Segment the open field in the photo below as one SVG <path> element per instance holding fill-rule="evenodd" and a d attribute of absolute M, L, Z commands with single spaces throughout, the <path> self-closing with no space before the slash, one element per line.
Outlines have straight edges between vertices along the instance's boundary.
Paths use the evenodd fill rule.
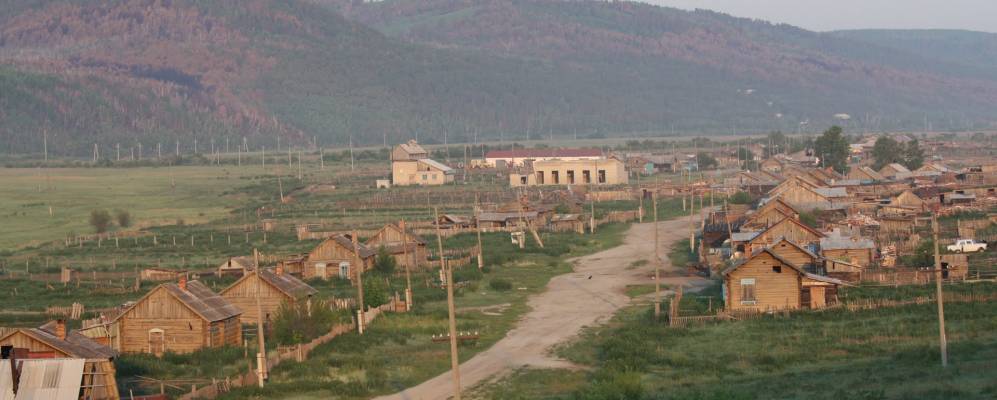
<path fill-rule="evenodd" d="M 902 399 L 991 399 L 997 396 L 997 309 L 993 302 L 945 304 L 950 366 L 942 370 L 938 353 L 937 313 L 934 303 L 852 312 L 841 309 L 766 316 L 759 318 L 676 329 L 652 319 L 649 304 L 628 307 L 604 327 L 588 329 L 579 339 L 558 349 L 557 354 L 585 368 L 575 370 L 522 368 L 506 379 L 474 389 L 469 397 L 477 399 Z M 933 295 L 934 285 L 895 288 L 862 286 L 844 289 L 840 297 L 844 303 L 874 299 L 891 300 Z M 683 297 L 682 313 L 706 314 L 709 302 L 720 299 L 719 283 L 700 293 Z M 948 294 L 997 294 L 997 282 L 946 284 Z M 647 293 L 644 286 L 629 288 L 632 294 Z M 680 253 L 680 242 L 673 250 L 673 255 Z"/>
<path fill-rule="evenodd" d="M 258 172 L 234 167 L 178 167 L 174 168 L 138 168 L 118 169 L 96 168 L 38 169 L 0 169 L 0 221 L 5 227 L 0 235 L 0 249 L 8 249 L 62 239 L 68 235 L 93 233 L 88 218 L 92 209 L 123 210 L 131 212 L 135 227 L 142 227 L 172 224 L 181 219 L 188 224 L 202 223 L 225 216 L 243 200 L 237 195 L 225 195 L 227 191 L 248 184 Z M 176 181 L 175 191 L 170 184 Z"/>

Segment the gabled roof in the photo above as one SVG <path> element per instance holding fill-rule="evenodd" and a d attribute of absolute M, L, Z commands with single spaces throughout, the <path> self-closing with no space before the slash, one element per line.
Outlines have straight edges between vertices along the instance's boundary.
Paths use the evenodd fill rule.
<path fill-rule="evenodd" d="M 398 145 L 403 151 L 410 155 L 417 154 L 429 154 L 426 150 L 414 140 L 409 141 Z"/>
<path fill-rule="evenodd" d="M 861 172 L 872 180 L 878 181 L 887 179 L 884 176 L 870 167 L 866 166 L 863 166 L 856 169 Z"/>
<path fill-rule="evenodd" d="M 786 239 L 785 237 L 781 237 L 770 245 L 765 248 L 770 249 L 784 242 L 802 251 L 815 260 L 820 260 L 822 257 L 814 253 L 808 249 L 796 243 Z"/>
<path fill-rule="evenodd" d="M 725 276 L 728 275 L 743 265 L 764 253 L 767 253 L 781 263 L 788 266 L 803 276 L 807 273 L 799 267 L 780 256 L 767 247 L 753 254 L 749 258 L 743 259 L 722 271 L 721 275 Z"/>
<path fill-rule="evenodd" d="M 486 153 L 485 158 L 488 159 L 521 158 L 547 158 L 570 157 L 602 157 L 603 153 L 600 149 L 515 149 L 513 150 L 493 150 Z"/>
<path fill-rule="evenodd" d="M 96 359 L 107 359 L 114 358 L 117 354 L 114 350 L 109 347 L 99 343 L 75 331 L 67 331 L 65 340 L 58 338 L 55 333 L 55 321 L 52 321 L 38 328 L 23 328 L 14 330 L 0 337 L 0 341 L 12 336 L 19 332 L 24 334 L 64 353 L 69 357 L 73 358 Z"/>
<path fill-rule="evenodd" d="M 904 166 L 898 163 L 890 163 L 883 167 L 880 171 L 882 173 L 888 169 L 888 168 L 893 170 L 898 173 L 904 173 L 908 174 L 912 172 Z"/>
<path fill-rule="evenodd" d="M 824 197 L 829 198 L 847 197 L 848 195 L 846 188 L 842 187 L 820 187 L 816 188 L 811 189 L 817 193 Z"/>
<path fill-rule="evenodd" d="M 326 242 L 331 241 L 351 252 L 354 252 L 354 246 L 352 240 L 348 235 L 339 234 L 330 237 L 320 244 L 319 247 Z M 357 245 L 361 258 L 366 258 L 374 256 L 376 253 L 364 244 L 358 242 Z"/>
<path fill-rule="evenodd" d="M 385 225 L 371 236 L 367 242 L 370 243 L 372 239 L 382 234 L 386 230 L 390 229 L 396 232 L 400 235 L 403 233 L 401 227 L 393 223 L 390 223 Z M 422 238 L 417 235 L 412 234 L 411 231 L 406 230 L 405 234 L 409 243 L 424 244 L 426 243 Z M 443 217 L 447 217 L 447 213 L 440 216 Z M 367 247 L 372 249 L 372 246 L 365 244 Z"/>
<path fill-rule="evenodd" d="M 478 218 L 480 221 L 493 222 L 505 222 L 511 219 L 517 219 L 521 216 L 525 219 L 532 219 L 538 217 L 538 211 L 525 211 L 521 213 L 517 212 L 484 212 L 480 213 Z"/>
<path fill-rule="evenodd" d="M 550 222 L 570 221 L 580 221 L 580 214 L 556 214 L 551 217 Z"/>
<path fill-rule="evenodd" d="M 733 232 L 731 238 L 732 242 L 745 242 L 749 241 L 753 239 L 761 233 L 760 231 L 751 231 L 749 232 Z"/>
<path fill-rule="evenodd" d="M 307 297 L 318 293 L 318 291 L 299 279 L 287 273 L 277 274 L 271 269 L 264 269 L 262 268 L 252 272 L 244 274 L 241 278 L 221 291 L 222 295 L 245 280 L 249 279 L 255 275 L 262 281 L 268 284 L 289 297 L 296 299 Z"/>
<path fill-rule="evenodd" d="M 779 226 L 784 223 L 789 223 L 797 225 L 814 234 L 819 238 L 822 238 L 826 236 L 825 234 L 814 229 L 808 226 L 793 218 L 787 217 L 761 231 L 758 236 L 760 236 L 769 231 Z"/>
<path fill-rule="evenodd" d="M 140 299 L 122 311 L 115 319 L 119 319 L 158 290 L 162 289 L 166 291 L 193 312 L 209 322 L 224 320 L 242 314 L 242 311 L 198 281 L 188 281 L 186 285 L 186 290 L 180 288 L 177 283 L 164 283 L 151 290 Z"/>

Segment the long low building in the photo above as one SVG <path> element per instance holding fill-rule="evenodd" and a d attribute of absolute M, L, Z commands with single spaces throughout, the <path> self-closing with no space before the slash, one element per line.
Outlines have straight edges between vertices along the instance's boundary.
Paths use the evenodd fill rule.
<path fill-rule="evenodd" d="M 523 166 L 529 162 L 534 162 L 556 160 L 573 161 L 582 160 L 598 160 L 604 158 L 602 150 L 598 149 L 514 149 L 512 150 L 496 150 L 490 151 L 485 154 L 485 164 L 490 167 L 519 167 Z"/>
<path fill-rule="evenodd" d="M 532 170 L 527 172 L 510 174 L 510 185 L 514 187 L 519 186 L 554 185 L 615 185 L 628 183 L 628 175 L 623 162 L 613 157 L 593 160 L 559 160 L 537 161 L 532 164 Z"/>

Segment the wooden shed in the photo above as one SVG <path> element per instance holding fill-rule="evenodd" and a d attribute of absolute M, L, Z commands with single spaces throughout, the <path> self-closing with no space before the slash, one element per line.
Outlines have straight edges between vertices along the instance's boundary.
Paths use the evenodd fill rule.
<path fill-rule="evenodd" d="M 301 259 L 301 274 L 304 279 L 316 278 L 327 279 L 332 277 L 354 280 L 359 269 L 356 267 L 358 256 L 364 271 L 372 269 L 375 261 L 375 252 L 360 242 L 356 246 L 359 254 L 355 251 L 353 242 L 349 236 L 340 234 L 327 238 Z"/>
<path fill-rule="evenodd" d="M 584 233 L 585 227 L 585 222 L 579 214 L 556 214 L 550 218 L 548 225 L 550 230 L 554 232 L 569 232 Z"/>
<path fill-rule="evenodd" d="M 749 258 L 723 271 L 723 292 L 727 311 L 742 311 L 761 312 L 807 308 L 821 308 L 837 302 L 837 288 L 844 283 L 836 279 L 809 273 L 767 248 L 759 251 Z"/>
<path fill-rule="evenodd" d="M 820 239 L 820 246 L 821 254 L 828 259 L 841 260 L 853 265 L 857 265 L 863 268 L 869 267 L 875 258 L 876 246 L 873 240 L 856 235 L 849 236 L 841 233 L 840 229 L 836 229 L 831 235 Z"/>
<path fill-rule="evenodd" d="M 427 243 L 420 237 L 406 230 L 403 236 L 403 230 L 399 224 L 387 224 L 371 236 L 365 243 L 366 247 L 376 252 L 382 247 L 392 255 L 395 260 L 397 265 L 402 268 L 407 267 L 413 269 L 428 265 L 426 261 L 428 257 Z"/>
<path fill-rule="evenodd" d="M 276 315 L 282 304 L 286 303 L 293 305 L 301 301 L 310 301 L 311 297 L 317 294 L 317 290 L 295 277 L 284 272 L 282 267 L 278 266 L 274 270 L 261 268 L 248 273 L 228 287 L 218 293 L 230 303 L 243 311 L 241 318 L 248 322 L 256 321 L 259 316 L 257 309 L 257 298 L 263 313 L 264 319 L 269 320 Z"/>
<path fill-rule="evenodd" d="M 799 210 L 792 205 L 780 198 L 776 198 L 767 202 L 761 206 L 754 212 L 746 216 L 746 221 L 742 226 L 746 229 L 764 229 L 788 217 L 794 219 L 799 219 Z"/>
<path fill-rule="evenodd" d="M 155 288 L 122 312 L 112 323 L 112 328 L 117 334 L 111 345 L 118 351 L 125 353 L 148 353 L 160 355 L 167 351 L 178 353 L 189 353 L 200 349 L 242 344 L 241 325 L 241 310 L 199 282 L 182 279 L 177 283 L 164 283 Z"/>
<path fill-rule="evenodd" d="M 907 207 L 908 208 L 913 208 L 919 211 L 923 211 L 925 207 L 925 202 L 919 197 L 909 190 L 905 190 L 891 200 L 890 205 Z"/>

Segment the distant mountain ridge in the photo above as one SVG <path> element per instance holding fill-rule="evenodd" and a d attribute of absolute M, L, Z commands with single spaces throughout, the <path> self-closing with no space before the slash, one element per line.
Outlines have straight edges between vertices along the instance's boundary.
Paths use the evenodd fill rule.
<path fill-rule="evenodd" d="M 936 128 L 979 129 L 995 127 L 997 99 L 997 42 L 992 35 L 961 32 L 852 31 L 821 33 L 705 11 L 689 12 L 632 2 L 544 0 L 388 0 L 376 3 L 345 0 L 114 0 L 99 2 L 6 0 L 0 14 L 0 152 L 38 152 L 41 132 L 56 140 L 55 152 L 86 155 L 95 143 L 105 146 L 179 142 L 188 149 L 193 139 L 241 142 L 244 136 L 252 148 L 273 147 L 277 135 L 292 143 L 332 145 L 389 143 L 417 135 L 426 143 L 562 135 L 599 136 L 673 131 L 715 133 L 810 129 L 841 122 L 851 129 L 918 129 L 927 117 Z M 833 119 L 841 113 L 852 115 L 850 122 Z"/>

